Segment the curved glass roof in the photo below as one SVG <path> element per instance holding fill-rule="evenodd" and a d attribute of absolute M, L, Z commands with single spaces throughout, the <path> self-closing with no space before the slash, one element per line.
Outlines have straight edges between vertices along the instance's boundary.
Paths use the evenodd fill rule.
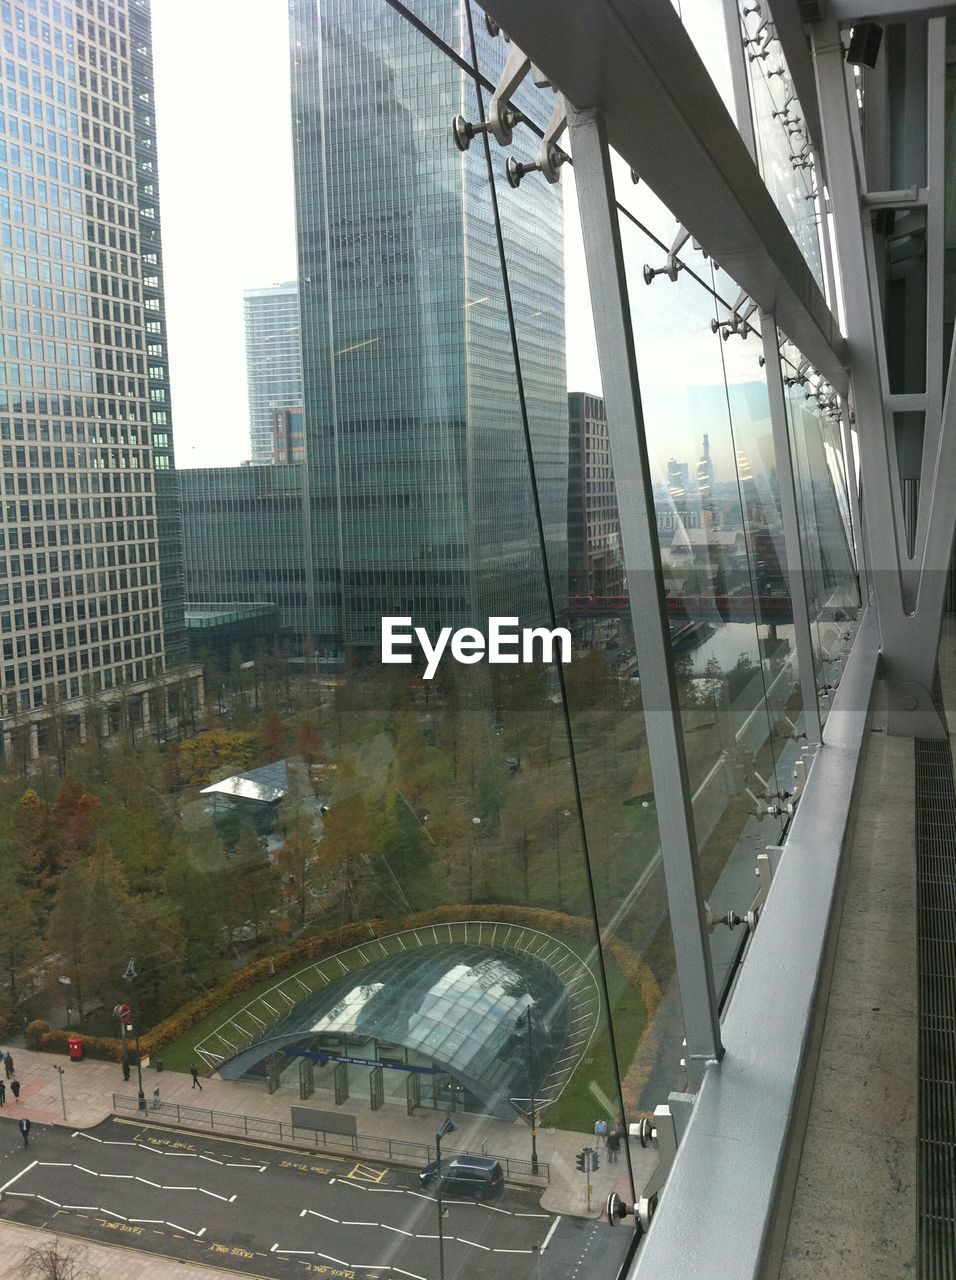
<path fill-rule="evenodd" d="M 380 959 L 334 983 L 302 1002 L 259 1044 L 239 1055 L 222 1074 L 233 1075 L 249 1069 L 252 1062 L 281 1046 L 301 1042 L 314 1035 L 346 1035 L 360 1039 L 371 1038 L 407 1047 L 458 1079 L 491 1113 L 512 1119 L 514 1113 L 509 1098 L 528 1098 L 532 1079 L 537 1090 L 562 1049 L 569 1029 L 568 997 L 562 980 L 547 966 L 526 953 L 470 944 L 455 944 L 414 950 Z M 527 1026 L 527 1009 L 532 1009 L 530 1038 Z"/>

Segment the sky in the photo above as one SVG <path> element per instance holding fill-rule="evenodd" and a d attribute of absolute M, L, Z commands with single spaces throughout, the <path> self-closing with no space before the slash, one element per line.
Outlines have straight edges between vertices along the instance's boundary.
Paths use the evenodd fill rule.
<path fill-rule="evenodd" d="M 296 278 L 296 266 L 289 91 L 288 24 L 286 0 L 153 0 L 153 33 L 165 287 L 177 467 L 233 465 L 249 457 L 242 304 L 243 290 Z M 566 233 L 566 282 L 569 301 L 568 388 L 601 392 L 589 312 L 581 315 L 587 284 L 577 219 L 568 218 Z M 566 208 L 574 209 L 573 182 L 566 182 Z"/>
<path fill-rule="evenodd" d="M 285 0 L 152 0 L 160 187 L 170 367 L 177 467 L 231 465 L 249 457 L 242 304 L 243 289 L 296 278 L 296 266 L 289 91 L 287 13 Z"/>

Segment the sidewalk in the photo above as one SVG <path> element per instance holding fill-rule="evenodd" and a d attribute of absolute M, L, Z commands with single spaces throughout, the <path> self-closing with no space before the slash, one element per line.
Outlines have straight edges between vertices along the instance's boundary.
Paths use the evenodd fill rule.
<path fill-rule="evenodd" d="M 0 1113 L 5 1118 L 29 1117 L 34 1124 L 65 1124 L 71 1128 L 90 1128 L 111 1115 L 113 1093 L 135 1098 L 137 1090 L 135 1070 L 126 1084 L 119 1064 L 90 1060 L 71 1062 L 67 1057 L 11 1047 L 17 1074 L 22 1086 L 19 1104 L 15 1104 L 8 1088 L 6 1106 Z M 593 1136 L 539 1127 L 537 1146 L 540 1160 L 549 1164 L 551 1179 L 541 1197 L 541 1206 L 549 1212 L 595 1218 L 601 1216 L 608 1194 L 615 1189 L 626 1201 L 631 1201 L 623 1150 L 618 1164 L 608 1165 L 605 1148 L 600 1149 L 601 1167 L 591 1177 L 591 1207 L 588 1211 L 584 1175 L 576 1171 L 575 1156 L 585 1146 L 595 1146 Z M 193 1088 L 190 1075 L 144 1067 L 143 1086 L 148 1106 L 158 1085 L 162 1101 L 289 1123 L 291 1106 L 302 1105 L 296 1089 L 284 1088 L 269 1096 L 263 1084 L 202 1078 L 202 1090 Z M 374 1113 L 357 1097 L 336 1108 L 316 1094 L 310 1102 L 324 1109 L 354 1113 L 359 1133 L 431 1144 L 444 1113 L 428 1111 L 409 1118 L 403 1106 L 387 1104 Z M 463 1150 L 530 1159 L 531 1137 L 525 1124 L 457 1113 L 454 1118 L 459 1129 L 446 1144 L 448 1150 Z M 630 1141 L 631 1156 L 637 1188 L 643 1187 L 657 1163 L 657 1152 Z M 57 1067 L 63 1067 L 63 1100 Z M 145 1116 L 163 1124 L 161 1116 Z"/>

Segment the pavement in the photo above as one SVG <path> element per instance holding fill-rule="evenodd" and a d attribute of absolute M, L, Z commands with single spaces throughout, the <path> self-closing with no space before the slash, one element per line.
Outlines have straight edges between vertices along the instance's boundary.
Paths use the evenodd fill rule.
<path fill-rule="evenodd" d="M 124 1083 L 119 1064 L 88 1060 L 74 1062 L 62 1057 L 10 1046 L 22 1088 L 19 1104 L 15 1104 L 8 1089 L 6 1105 L 0 1112 L 0 1150 L 10 1146 L 9 1134 L 20 1142 L 12 1121 L 26 1114 L 34 1125 L 35 1144 L 47 1125 L 67 1131 L 91 1130 L 113 1115 L 113 1094 L 136 1097 L 136 1075 Z M 561 1218 L 569 1230 L 586 1233 L 591 1254 L 610 1247 L 617 1253 L 621 1234 L 599 1221 L 609 1192 L 616 1191 L 629 1202 L 632 1198 L 624 1151 L 616 1164 L 608 1165 L 604 1148 L 600 1149 L 601 1167 L 591 1175 L 590 1206 L 584 1176 L 575 1169 L 575 1157 L 583 1146 L 596 1144 L 584 1135 L 540 1127 L 537 1140 L 539 1158 L 550 1165 L 551 1183 L 534 1191 L 535 1210 Z M 302 1105 L 296 1089 L 286 1087 L 268 1095 L 264 1083 L 203 1078 L 201 1091 L 193 1086 L 190 1075 L 146 1067 L 143 1072 L 143 1087 L 148 1101 L 158 1085 L 163 1102 L 290 1123 L 292 1106 Z M 444 1112 L 420 1111 L 410 1118 L 403 1103 L 388 1103 L 375 1112 L 355 1096 L 338 1108 L 318 1089 L 308 1105 L 355 1114 L 359 1134 L 431 1144 Z M 442 1149 L 466 1150 L 527 1160 L 531 1156 L 528 1125 L 457 1113 L 454 1118 L 458 1128 Z M 131 1270 L 124 1254 L 94 1259 L 94 1252 L 103 1247 L 93 1241 L 82 1246 L 90 1250 L 87 1265 L 104 1280 L 131 1275 L 158 1276 L 175 1275 L 188 1280 L 192 1259 L 163 1263 L 158 1270 Z M 0 1221 L 0 1276 L 21 1274 L 7 1262 L 25 1247 L 19 1243 L 21 1229 Z M 657 1153 L 632 1141 L 629 1149 L 635 1184 L 641 1190 L 657 1163 Z M 223 1254 L 215 1264 L 228 1270 L 229 1258 Z M 574 1268 L 552 1274 L 570 1276 Z M 332 1266 L 317 1260 L 312 1266 Z"/>

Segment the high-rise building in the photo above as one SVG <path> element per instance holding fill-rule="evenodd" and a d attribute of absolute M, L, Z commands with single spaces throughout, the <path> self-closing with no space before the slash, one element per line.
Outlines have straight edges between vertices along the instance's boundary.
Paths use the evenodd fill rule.
<path fill-rule="evenodd" d="M 582 393 L 569 393 L 568 547 L 569 593 L 576 595 L 623 595 L 624 575 L 620 541 L 620 525 L 603 397 Z"/>
<path fill-rule="evenodd" d="M 310 540 L 311 629 L 318 652 L 379 645 L 382 615 L 409 613 L 426 626 L 460 624 L 493 614 L 529 614 L 527 582 L 536 580 L 540 541 L 527 491 L 528 465 L 485 154 L 480 142 L 459 154 L 449 125 L 457 111 L 478 115 L 473 79 L 449 58 L 428 58 L 415 27 L 379 0 L 291 0 L 294 148 Z M 521 373 L 534 448 L 541 514 L 554 593 L 566 590 L 567 411 L 564 367 L 563 224 L 561 191 L 538 182 L 511 192 L 502 180 L 501 209 L 509 228 L 508 289 L 520 325 Z M 508 50 L 478 22 L 475 37 L 484 74 L 496 74 Z M 438 6 L 460 58 L 471 58 L 463 5 Z"/>
<path fill-rule="evenodd" d="M 251 456 L 253 463 L 271 463 L 275 461 L 273 413 L 277 410 L 302 404 L 302 369 L 300 345 L 298 290 L 295 280 L 268 287 L 247 289 L 244 294 L 245 341 Z"/>
<path fill-rule="evenodd" d="M 672 458 L 667 462 L 667 486 L 672 496 L 677 497 L 682 496 L 687 493 L 689 486 L 689 465 Z"/>
<path fill-rule="evenodd" d="M 705 432 L 702 439 L 702 451 L 697 467 L 697 479 L 698 489 L 702 497 L 708 498 L 712 496 L 714 481 L 714 469 L 710 449 L 709 435 Z"/>
<path fill-rule="evenodd" d="M 5 361 L 0 368 L 0 423 L 4 500 L 0 520 L 0 622 L 4 752 L 16 744 L 35 756 L 52 733 L 86 733 L 86 709 L 94 698 L 105 710 L 122 696 L 144 726 L 150 721 L 149 692 L 163 688 L 168 658 L 184 649 L 180 518 L 172 480 L 173 457 L 164 320 L 148 0 L 128 4 L 2 8 L 4 104 L 0 205 L 3 245 L 0 320 Z M 164 718 L 168 709 L 164 695 L 154 712 Z"/>

